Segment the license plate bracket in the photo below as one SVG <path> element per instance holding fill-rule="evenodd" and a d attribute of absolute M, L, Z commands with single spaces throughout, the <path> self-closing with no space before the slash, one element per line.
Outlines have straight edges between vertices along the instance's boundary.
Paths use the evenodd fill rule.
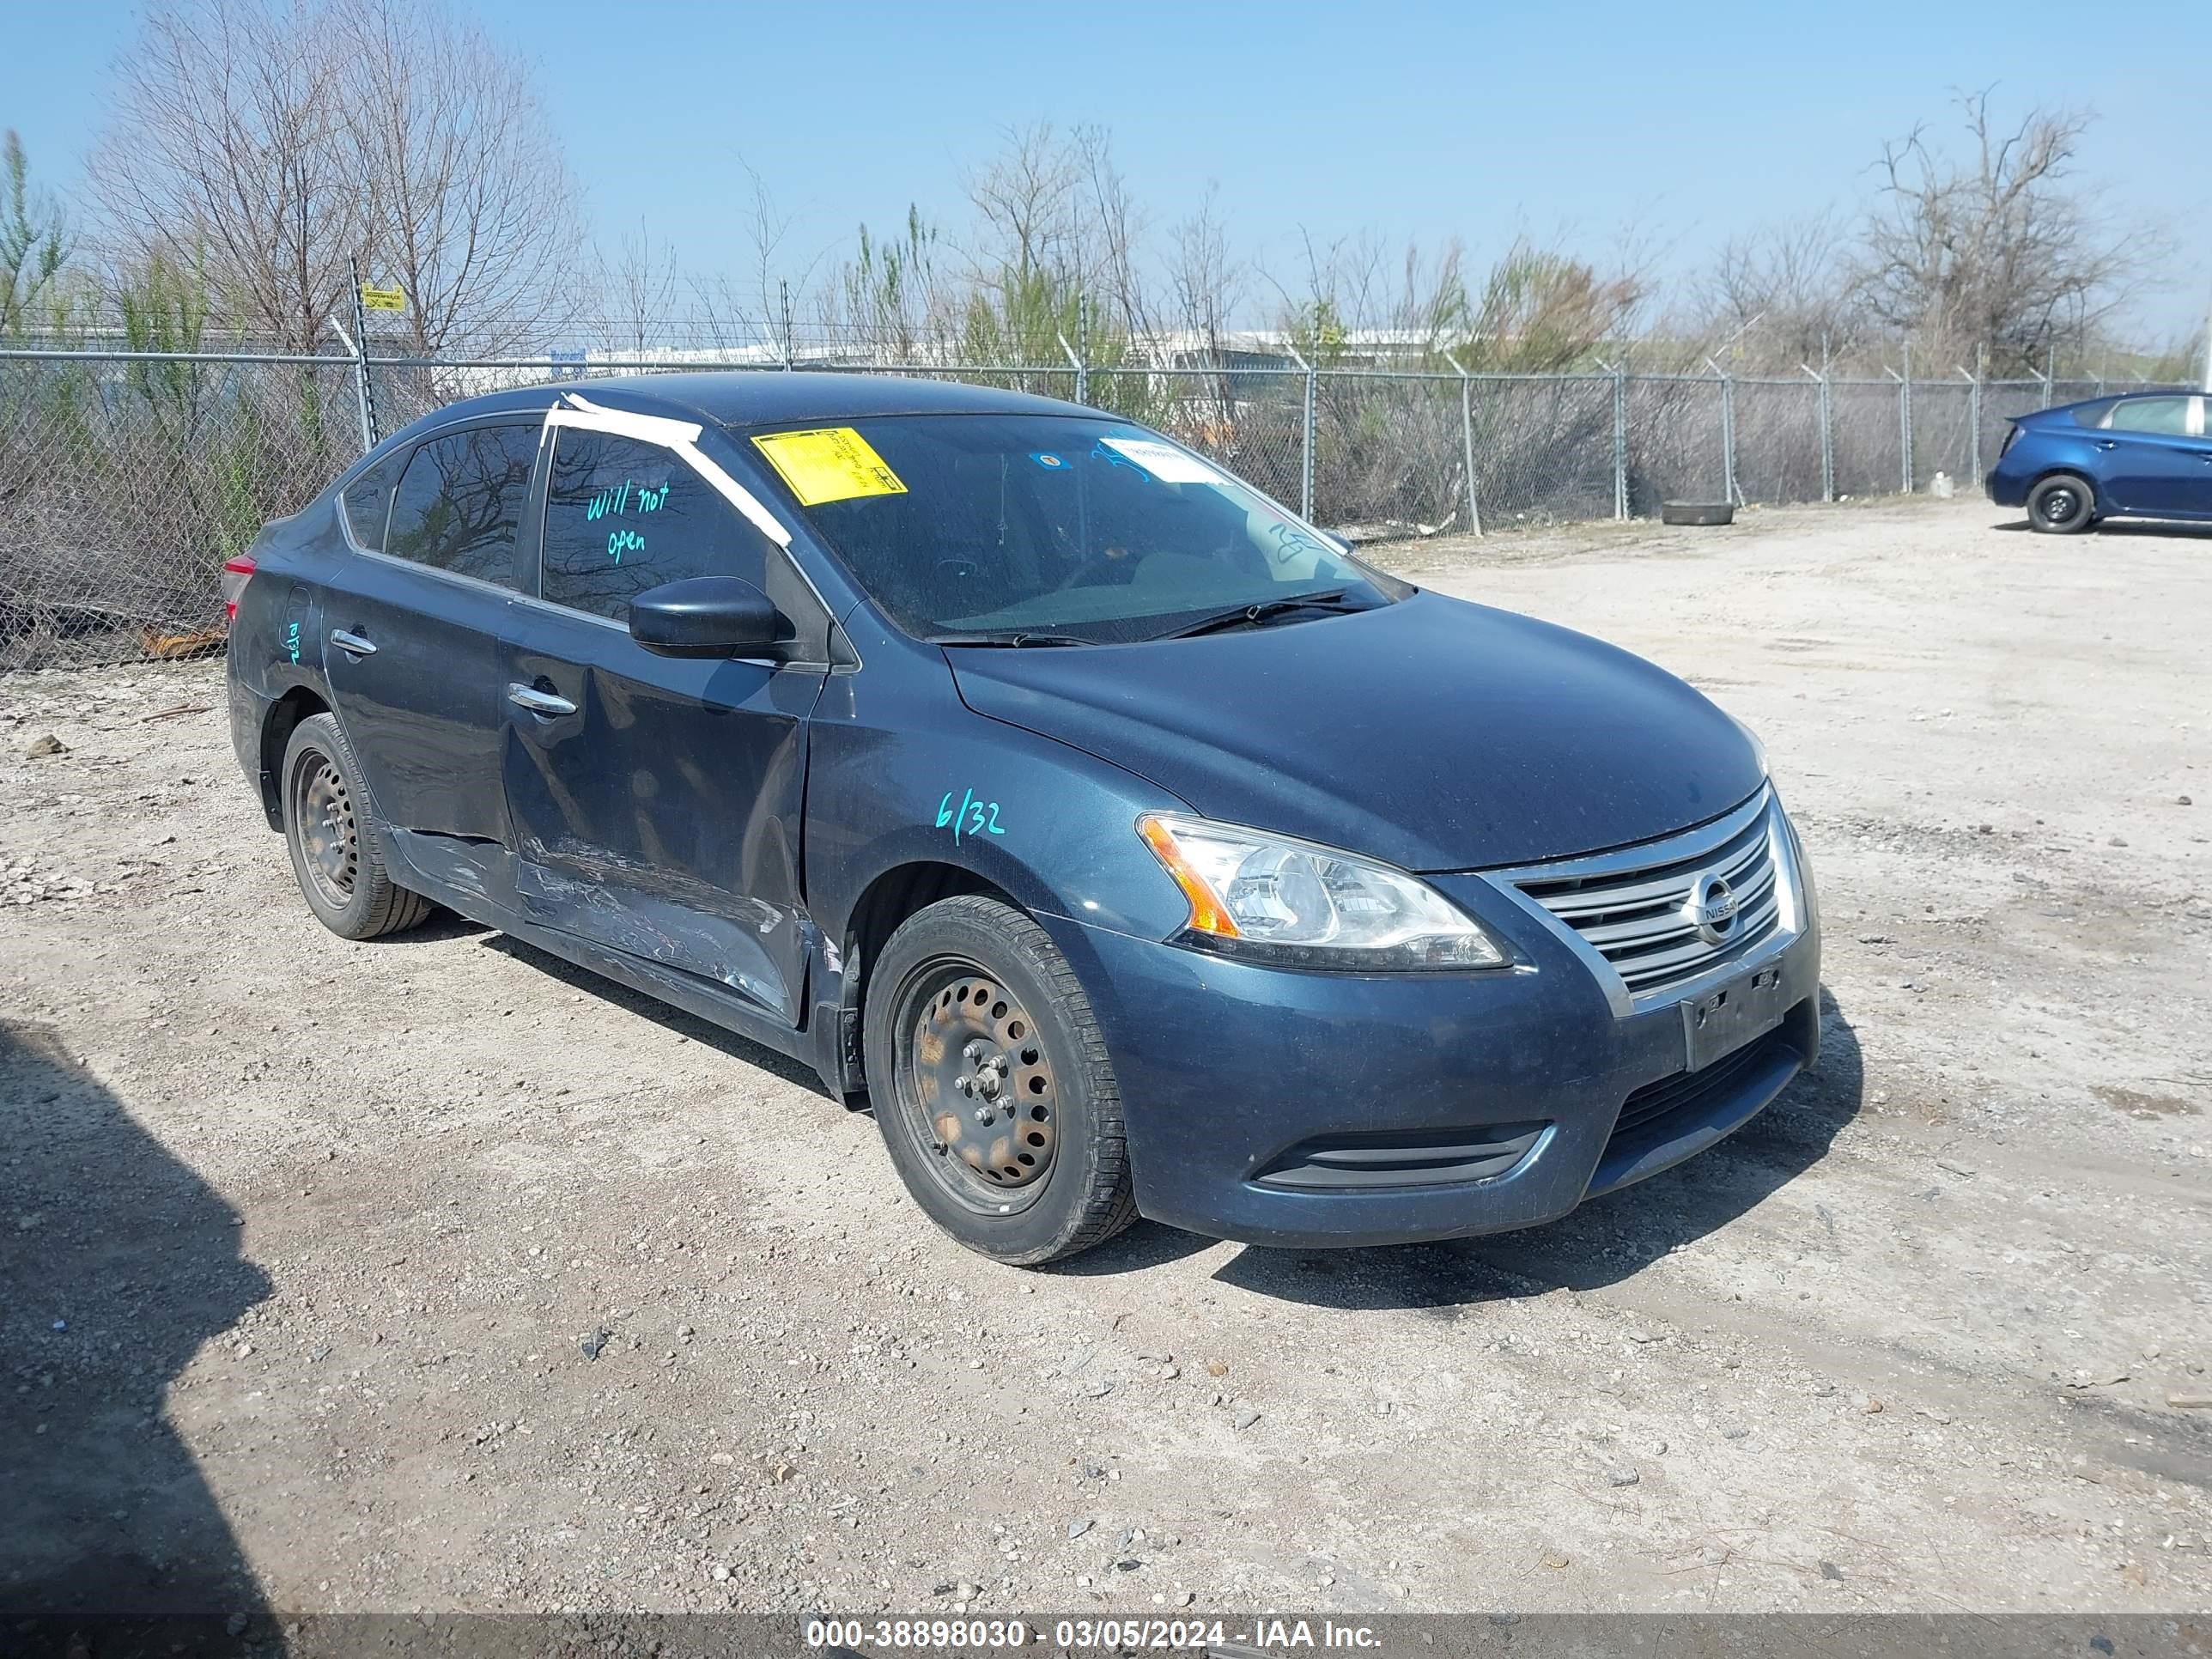
<path fill-rule="evenodd" d="M 1753 969 L 1694 999 L 1686 999 L 1680 1004 L 1685 1038 L 1686 1068 L 1694 1073 L 1774 1030 L 1784 1015 L 1781 966 L 1778 963 Z"/>

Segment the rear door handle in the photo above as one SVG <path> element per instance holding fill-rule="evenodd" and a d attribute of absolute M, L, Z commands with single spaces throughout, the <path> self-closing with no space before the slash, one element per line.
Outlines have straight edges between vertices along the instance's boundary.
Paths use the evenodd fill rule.
<path fill-rule="evenodd" d="M 378 647 L 369 640 L 343 629 L 333 629 L 330 635 L 331 642 L 344 651 L 356 657 L 374 654 Z"/>
<path fill-rule="evenodd" d="M 2097 441 L 2095 447 L 2103 451 L 2110 451 L 2117 447 L 2117 441 L 2108 440 Z"/>
<path fill-rule="evenodd" d="M 520 683 L 510 683 L 507 690 L 508 702 L 539 716 L 550 717 L 572 714 L 576 712 L 575 705 L 568 700 L 554 694 L 542 691 Z"/>

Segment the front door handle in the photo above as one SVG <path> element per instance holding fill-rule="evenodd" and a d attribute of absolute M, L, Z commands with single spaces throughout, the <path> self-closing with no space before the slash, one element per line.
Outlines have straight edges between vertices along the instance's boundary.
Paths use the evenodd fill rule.
<path fill-rule="evenodd" d="M 369 640 L 343 629 L 333 629 L 330 635 L 331 642 L 356 658 L 374 654 L 378 647 Z"/>
<path fill-rule="evenodd" d="M 555 694 L 542 691 L 520 683 L 509 683 L 507 697 L 510 702 L 533 714 L 544 717 L 568 715 L 576 713 L 575 704 Z"/>
<path fill-rule="evenodd" d="M 2110 451 L 2117 447 L 2117 441 L 2108 440 L 2096 441 L 2096 447 L 2102 451 Z"/>

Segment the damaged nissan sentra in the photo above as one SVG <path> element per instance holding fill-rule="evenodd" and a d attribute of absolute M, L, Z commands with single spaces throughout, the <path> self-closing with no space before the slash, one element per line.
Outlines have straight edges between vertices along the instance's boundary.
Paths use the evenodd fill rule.
<path fill-rule="evenodd" d="M 836 1097 L 866 1102 L 912 1197 L 961 1243 L 1011 1264 L 1041 1264 L 1100 1243 L 1139 1214 L 1214 1237 L 1310 1248 L 1454 1237 L 1539 1224 L 1709 1147 L 1764 1109 L 1817 1054 L 1819 922 L 1808 864 L 1750 732 L 1690 687 L 1640 659 L 1572 631 L 1416 588 L 1158 432 L 1079 404 L 923 380 L 723 373 L 573 383 L 458 403 L 394 435 L 226 568 L 234 744 L 315 916 L 349 939 L 400 932 L 442 906 L 805 1061 Z"/>

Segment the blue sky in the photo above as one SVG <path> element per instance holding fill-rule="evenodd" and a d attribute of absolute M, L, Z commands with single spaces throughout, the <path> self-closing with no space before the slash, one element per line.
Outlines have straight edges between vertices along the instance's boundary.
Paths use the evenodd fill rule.
<path fill-rule="evenodd" d="M 739 272 L 746 258 L 738 155 L 760 170 L 795 223 L 789 245 L 801 257 L 844 243 L 858 222 L 890 228 L 912 201 L 957 228 L 961 173 L 988 156 L 1006 127 L 1038 118 L 1108 124 L 1136 194 L 1165 224 L 1188 211 L 1213 180 L 1241 252 L 1288 274 L 1302 227 L 1323 240 L 1364 229 L 1433 243 L 1457 234 L 1480 262 L 1523 230 L 1603 257 L 1631 234 L 1662 277 L 1693 268 L 1730 232 L 1866 196 L 1881 141 L 1926 118 L 1949 133 L 1954 90 L 1993 86 L 2006 113 L 2038 101 L 2072 102 L 2098 112 L 2081 174 L 2124 214 L 2163 221 L 2166 286 L 2133 307 L 2135 332 L 2163 338 L 2200 323 L 2212 288 L 2212 136 L 2202 100 L 2170 89 L 2212 57 L 2212 5 L 2182 0 L 2094 8 L 2045 0 L 1811 6 L 1800 0 L 1674 6 L 1598 0 L 1556 4 L 1010 5 L 689 3 L 684 1 L 474 0 L 496 33 L 536 57 L 592 224 L 611 239 L 642 219 L 689 270 Z M 0 61 L 0 123 L 20 130 L 40 175 L 66 191 L 101 120 L 109 65 L 133 36 L 133 9 L 100 1 L 25 3 L 6 26 L 10 51 Z"/>

